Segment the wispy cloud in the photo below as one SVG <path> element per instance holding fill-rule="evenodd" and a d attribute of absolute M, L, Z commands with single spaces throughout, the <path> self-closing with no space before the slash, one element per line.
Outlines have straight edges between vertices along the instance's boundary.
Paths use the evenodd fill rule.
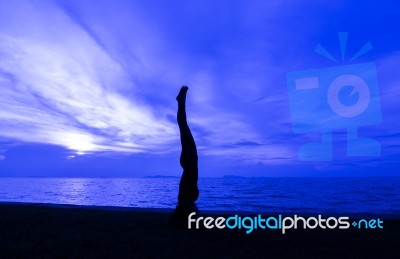
<path fill-rule="evenodd" d="M 130 46 L 121 51 L 109 34 L 113 34 L 111 26 L 108 31 L 95 26 L 97 17 L 93 18 L 90 13 L 75 12 L 73 6 L 64 5 L 42 4 L 41 9 L 28 2 L 15 9 L 14 29 L 0 32 L 0 77 L 2 88 L 0 117 L 3 122 L 0 128 L 1 136 L 22 141 L 61 145 L 77 152 L 113 151 L 124 152 L 167 152 L 179 149 L 177 129 L 174 121 L 175 103 L 171 94 L 176 92 L 180 81 L 189 82 L 193 89 L 188 98 L 192 106 L 189 112 L 193 130 L 200 149 L 206 154 L 223 154 L 232 143 L 262 137 L 258 131 L 245 120 L 246 114 L 236 111 L 230 111 L 226 106 L 229 96 L 223 95 L 229 85 L 224 84 L 222 89 L 218 87 L 219 82 L 214 72 L 194 66 L 184 67 L 187 62 L 179 52 L 166 51 L 173 40 L 158 33 L 157 28 L 148 27 L 149 34 L 161 36 L 163 44 L 159 45 L 154 39 L 150 40 L 142 32 L 141 38 L 129 39 Z M 238 150 L 232 147 L 230 152 L 252 156 L 258 149 L 252 151 Z M 136 63 L 134 72 L 126 69 L 132 63 L 132 54 Z M 25 15 L 30 22 L 26 24 L 17 18 Z M 155 83 L 160 84 L 165 83 L 164 88 L 148 86 Z M 131 78 L 142 80 L 139 86 Z M 127 59 L 122 57 L 127 53 L 132 53 Z M 148 48 L 143 48 L 148 41 Z M 128 15 L 126 19 L 134 19 Z M 46 16 L 44 12 L 52 13 Z M 114 24 L 116 29 L 120 24 Z M 159 99 L 154 101 L 155 95 Z"/>
<path fill-rule="evenodd" d="M 180 149 L 175 119 L 176 105 L 174 97 L 181 83 L 190 86 L 188 98 L 188 118 L 200 152 L 205 155 L 249 163 L 292 163 L 297 161 L 296 150 L 309 136 L 293 135 L 285 77 L 287 72 L 298 69 L 307 69 L 321 64 L 312 50 L 321 34 L 321 18 L 326 12 L 331 14 L 341 5 L 325 1 L 310 9 L 307 1 L 290 5 L 283 1 L 266 2 L 260 1 L 243 6 L 226 1 L 223 8 L 210 3 L 193 6 L 187 3 L 169 3 L 171 10 L 167 11 L 160 7 L 127 1 L 49 1 L 33 2 L 29 1 L 3 2 L 0 14 L 0 137 L 19 141 L 60 145 L 79 153 L 103 151 L 132 153 L 139 152 L 157 153 L 176 152 Z M 394 86 L 382 91 L 384 119 L 398 125 L 396 114 L 398 92 Z M 380 62 L 383 71 L 397 71 L 394 67 L 399 59 L 391 57 Z M 396 133 L 396 129 L 385 124 L 379 135 Z M 398 82 L 393 79 L 386 84 L 394 85 Z M 394 74 L 387 74 L 386 78 L 395 78 Z M 220 16 L 222 8 L 227 12 Z M 300 12 L 306 9 L 314 15 L 306 12 Z M 293 20 L 301 21 L 293 25 Z M 385 88 L 386 82 L 379 85 Z"/>
<path fill-rule="evenodd" d="M 177 139 L 176 126 L 165 118 L 157 116 L 149 105 L 139 98 L 133 97 L 129 98 L 118 92 L 118 84 L 123 83 L 133 86 L 123 79 L 128 78 L 119 64 L 110 58 L 106 51 L 78 26 L 71 22 L 62 12 L 55 9 L 57 16 L 46 19 L 38 19 L 32 18 L 32 24 L 27 28 L 18 28 L 17 33 L 0 33 L 0 77 L 1 87 L 0 104 L 1 136 L 22 141 L 61 145 L 76 151 L 124 151 L 128 152 L 151 151 L 166 151 L 169 144 Z M 59 26 L 56 34 L 48 27 Z M 39 30 L 40 38 L 35 35 L 34 29 Z M 36 12 L 40 15 L 40 10 L 35 9 Z"/>

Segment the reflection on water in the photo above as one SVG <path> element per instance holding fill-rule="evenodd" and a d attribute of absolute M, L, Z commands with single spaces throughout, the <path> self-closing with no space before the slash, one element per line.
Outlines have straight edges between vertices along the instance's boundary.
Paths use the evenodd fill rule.
<path fill-rule="evenodd" d="M 255 178 L 233 179 L 205 178 L 199 180 L 200 195 L 198 206 L 204 210 L 248 211 L 261 212 L 310 212 L 363 213 L 400 214 L 400 178 Z M 117 178 L 0 178 L 0 201 L 68 204 L 149 208 L 172 208 L 176 205 L 179 178 L 129 178 L 125 179 Z"/>

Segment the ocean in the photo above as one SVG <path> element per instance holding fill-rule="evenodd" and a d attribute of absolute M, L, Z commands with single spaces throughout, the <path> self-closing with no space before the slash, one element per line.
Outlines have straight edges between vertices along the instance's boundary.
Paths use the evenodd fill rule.
<path fill-rule="evenodd" d="M 197 203 L 200 210 L 237 212 L 239 211 L 261 213 L 310 213 L 361 214 L 400 215 L 400 178 L 344 178 L 199 178 L 200 197 Z M 109 206 L 144 208 L 174 208 L 177 200 L 179 178 L 0 178 L 0 202 L 17 202 Z"/>

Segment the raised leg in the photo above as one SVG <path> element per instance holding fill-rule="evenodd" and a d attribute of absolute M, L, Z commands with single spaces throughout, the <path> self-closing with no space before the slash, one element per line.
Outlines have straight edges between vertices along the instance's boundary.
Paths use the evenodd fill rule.
<path fill-rule="evenodd" d="M 189 87 L 183 86 L 180 91 L 177 97 L 178 104 L 177 121 L 179 126 L 181 143 L 182 150 L 180 158 L 180 163 L 183 169 L 183 173 L 181 179 L 179 187 L 179 192 L 178 199 L 179 203 L 189 203 L 194 204 L 198 197 L 199 193 L 197 185 L 198 177 L 198 158 L 196 145 L 193 137 L 189 127 L 187 123 L 186 114 L 186 94 Z"/>
<path fill-rule="evenodd" d="M 197 184 L 198 180 L 198 161 L 197 150 L 195 142 L 187 122 L 186 115 L 186 94 L 189 87 L 183 86 L 176 98 L 178 102 L 177 122 L 179 126 L 182 151 L 180 158 L 180 163 L 183 169 L 183 171 L 179 185 L 178 204 L 173 212 L 170 216 L 169 221 L 172 225 L 183 227 L 187 225 L 188 215 L 194 212 L 199 213 L 198 209 L 195 203 L 199 196 L 199 192 Z"/>

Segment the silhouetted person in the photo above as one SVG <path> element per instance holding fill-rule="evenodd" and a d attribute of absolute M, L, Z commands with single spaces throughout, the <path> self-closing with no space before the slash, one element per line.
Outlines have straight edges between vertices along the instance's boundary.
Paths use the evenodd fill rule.
<path fill-rule="evenodd" d="M 180 91 L 176 99 L 178 102 L 177 121 L 179 126 L 182 151 L 180 158 L 180 163 L 183 169 L 183 173 L 179 185 L 178 204 L 170 217 L 170 223 L 183 226 L 187 224 L 188 216 L 190 213 L 195 212 L 198 214 L 198 209 L 195 203 L 199 195 L 199 191 L 197 186 L 198 176 L 198 158 L 196 145 L 187 122 L 186 115 L 186 96 L 188 88 L 187 86 L 183 86 Z"/>

